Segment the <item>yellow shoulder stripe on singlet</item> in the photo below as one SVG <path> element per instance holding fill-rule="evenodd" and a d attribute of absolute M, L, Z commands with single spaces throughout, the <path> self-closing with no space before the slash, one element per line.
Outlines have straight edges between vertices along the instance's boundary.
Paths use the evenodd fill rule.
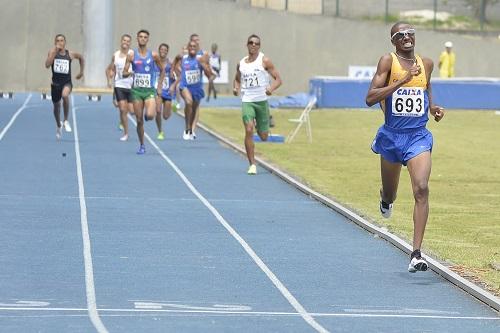
<path fill-rule="evenodd" d="M 415 60 L 416 58 L 417 63 L 421 68 L 421 72 L 418 76 L 414 76 L 411 81 L 403 85 L 403 87 L 420 87 L 426 89 L 427 85 L 427 81 L 425 69 L 423 62 L 420 56 L 415 55 Z M 399 59 L 396 54 L 392 52 L 391 54 L 392 58 L 391 72 L 390 74 L 389 83 L 397 81 L 403 78 L 406 74 L 407 70 L 402 67 L 400 63 Z"/>

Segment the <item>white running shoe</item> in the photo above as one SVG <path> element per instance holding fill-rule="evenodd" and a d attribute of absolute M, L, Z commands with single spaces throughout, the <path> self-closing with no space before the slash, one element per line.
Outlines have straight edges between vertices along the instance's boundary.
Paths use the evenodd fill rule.
<path fill-rule="evenodd" d="M 195 132 L 193 131 L 190 135 L 190 140 L 195 140 L 197 137 Z"/>
<path fill-rule="evenodd" d="M 62 127 L 57 127 L 56 132 L 56 139 L 59 140 L 61 139 L 62 135 Z"/>
<path fill-rule="evenodd" d="M 183 133 L 182 139 L 183 138 L 185 140 L 189 140 L 191 139 L 191 135 L 189 134 L 188 130 L 185 130 Z"/>
<path fill-rule="evenodd" d="M 63 123 L 64 128 L 66 132 L 72 132 L 72 129 L 68 121 L 66 119 Z"/>
<path fill-rule="evenodd" d="M 127 141 L 128 139 L 128 135 L 126 134 L 124 135 L 121 137 L 120 136 L 120 141 Z"/>
<path fill-rule="evenodd" d="M 390 217 L 392 214 L 393 205 L 392 203 L 390 204 L 385 203 L 381 198 L 380 201 L 380 206 L 379 204 L 381 215 L 385 218 L 390 218 Z"/>
<path fill-rule="evenodd" d="M 256 165 L 254 164 L 253 164 L 249 166 L 247 173 L 249 175 L 256 175 L 257 173 Z"/>
<path fill-rule="evenodd" d="M 411 260 L 408 267 L 408 271 L 411 273 L 414 273 L 418 271 L 425 271 L 428 269 L 428 265 L 425 259 L 421 257 L 421 255 L 420 250 L 415 250 L 411 255 Z"/>

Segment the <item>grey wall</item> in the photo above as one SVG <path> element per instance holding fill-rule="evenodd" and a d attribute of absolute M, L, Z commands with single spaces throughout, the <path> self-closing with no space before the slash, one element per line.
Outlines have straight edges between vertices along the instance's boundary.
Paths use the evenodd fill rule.
<path fill-rule="evenodd" d="M 262 37 L 262 51 L 272 59 L 283 78 L 284 84 L 279 92 L 285 94 L 307 90 L 309 78 L 316 75 L 347 75 L 347 65 L 375 65 L 382 54 L 393 50 L 389 38 L 389 25 L 319 16 L 307 16 L 284 12 L 249 7 L 247 1 L 185 0 L 158 1 L 154 0 L 115 0 L 113 41 L 115 49 L 119 44 L 119 37 L 124 33 L 134 35 L 141 27 L 151 31 L 151 46 L 155 48 L 161 41 L 171 45 L 171 53 L 178 53 L 192 32 L 200 33 L 203 48 L 208 49 L 212 42 L 217 42 L 223 58 L 230 63 L 230 78 L 234 77 L 234 69 L 240 58 L 246 54 L 246 37 L 254 32 Z M 0 68 L 3 78 L 0 82 L 0 90 L 35 90 L 49 87 L 50 71 L 45 69 L 43 64 L 55 34 L 61 32 L 67 36 L 68 48 L 83 53 L 82 18 L 83 1 L 71 0 L 62 1 L 52 0 L 0 0 L 0 20 L 1 42 L 4 47 Z M 456 76 L 500 76 L 500 66 L 497 61 L 493 61 L 500 52 L 500 43 L 499 39 L 473 37 L 427 31 L 417 31 L 417 51 L 437 61 L 445 41 L 453 40 L 457 55 Z M 111 54 L 101 54 L 109 61 Z M 229 92 L 229 85 L 222 89 Z M 75 63 L 73 73 L 78 70 Z"/>

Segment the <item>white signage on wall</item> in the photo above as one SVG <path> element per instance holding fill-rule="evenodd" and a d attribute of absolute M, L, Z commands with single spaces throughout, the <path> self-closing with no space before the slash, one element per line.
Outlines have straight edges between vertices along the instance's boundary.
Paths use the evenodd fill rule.
<path fill-rule="evenodd" d="M 221 60 L 221 69 L 219 75 L 214 81 L 215 84 L 225 84 L 229 83 L 228 74 L 228 61 Z M 203 81 L 204 83 L 208 83 L 208 78 L 203 73 Z"/>
<path fill-rule="evenodd" d="M 348 69 L 348 77 L 353 78 L 372 78 L 376 72 L 376 66 L 354 66 L 350 65 Z"/>

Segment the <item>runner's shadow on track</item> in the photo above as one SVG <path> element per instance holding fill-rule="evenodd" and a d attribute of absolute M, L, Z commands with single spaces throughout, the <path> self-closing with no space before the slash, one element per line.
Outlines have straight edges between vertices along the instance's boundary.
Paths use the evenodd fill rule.
<path fill-rule="evenodd" d="M 415 274 L 434 274 L 431 272 L 416 272 L 418 273 L 399 272 L 398 275 L 403 279 L 408 281 L 409 283 L 413 285 L 424 286 L 436 285 L 445 283 L 445 281 L 436 277 L 432 275 L 428 276 L 421 275 L 419 276 Z"/>

